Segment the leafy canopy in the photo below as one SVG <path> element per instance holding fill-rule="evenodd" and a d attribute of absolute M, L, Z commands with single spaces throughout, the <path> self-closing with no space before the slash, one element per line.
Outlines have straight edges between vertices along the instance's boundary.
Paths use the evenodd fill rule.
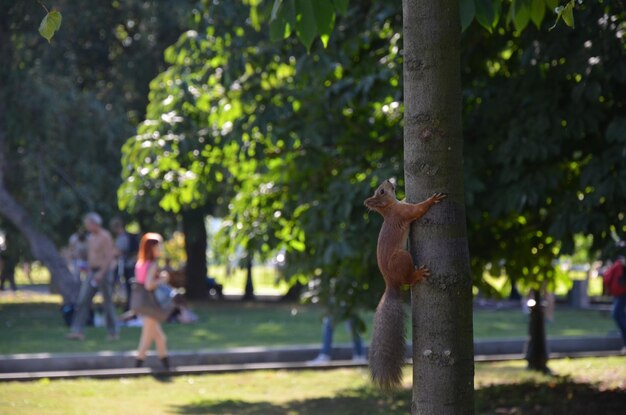
<path fill-rule="evenodd" d="M 538 29 L 543 22 L 547 9 L 557 15 L 552 30 L 561 18 L 568 27 L 574 27 L 574 18 L 573 11 L 577 0 L 567 0 L 561 6 L 559 0 L 459 0 L 460 14 L 460 22 L 463 32 L 467 29 L 473 21 L 477 21 L 482 27 L 491 33 L 503 20 L 507 26 L 512 26 L 516 31 L 521 32 L 526 28 L 531 21 Z M 314 40 L 319 37 L 324 47 L 328 46 L 329 39 L 335 25 L 337 17 L 345 15 L 348 9 L 349 0 L 273 0 L 270 21 L 270 35 L 272 40 L 287 39 L 294 31 L 306 49 L 310 50 Z M 258 22 L 257 8 L 253 7 L 250 14 L 252 22 Z M 577 1 L 582 4 L 582 0 Z"/>
<path fill-rule="evenodd" d="M 267 256 L 286 250 L 289 276 L 311 282 L 312 300 L 325 303 L 337 316 L 353 315 L 359 308 L 374 306 L 382 286 L 373 253 L 381 218 L 367 213 L 361 203 L 381 179 L 402 174 L 402 100 L 401 13 L 398 6 L 369 1 L 350 6 L 336 27 L 325 50 L 313 42 L 308 54 L 294 37 L 273 43 L 266 17 L 271 14 L 267 3 L 208 2 L 194 14 L 194 26 L 165 52 L 170 67 L 152 82 L 147 119 L 124 147 L 125 173 L 119 196 L 129 209 L 159 205 L 173 212 L 186 207 L 215 203 L 226 224 L 218 237 L 225 252 L 240 246 Z M 609 17 L 606 26 L 597 27 L 602 16 L 623 16 L 621 8 L 581 5 L 581 20 L 589 27 L 576 38 L 578 48 L 567 47 L 573 32 L 562 24 L 552 32 L 527 27 L 523 33 L 511 32 L 503 19 L 491 35 L 474 24 L 464 34 L 465 113 L 466 121 L 466 179 L 470 241 L 476 276 L 489 266 L 497 275 L 499 267 L 530 285 L 552 280 L 553 259 L 567 248 L 572 233 L 589 233 L 600 247 L 609 228 L 623 229 L 623 211 L 598 209 L 584 194 L 592 175 L 606 169 L 597 179 L 598 202 L 610 192 L 599 183 L 610 179 L 610 186 L 620 186 L 616 147 L 605 153 L 602 140 L 619 143 L 620 120 L 614 116 L 621 107 L 621 77 L 623 41 L 616 34 L 620 28 Z M 595 84 L 605 78 L 595 60 L 599 59 L 615 71 L 595 95 Z M 591 148 L 594 152 L 588 170 L 568 167 L 579 166 Z M 580 96 L 565 108 L 563 98 L 575 89 Z M 256 6 L 257 21 L 243 19 Z M 581 146 L 589 136 L 590 148 Z M 619 190 L 610 196 L 619 201 Z M 578 220 L 589 212 L 589 220 Z"/>

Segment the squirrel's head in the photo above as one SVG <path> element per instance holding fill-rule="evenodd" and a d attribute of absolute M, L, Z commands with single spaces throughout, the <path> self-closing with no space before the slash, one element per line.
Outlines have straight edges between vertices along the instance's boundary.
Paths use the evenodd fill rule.
<path fill-rule="evenodd" d="M 381 184 L 376 190 L 373 196 L 369 197 L 364 201 L 364 205 L 370 209 L 382 213 L 383 210 L 392 204 L 397 203 L 395 192 L 395 185 L 392 181 L 388 179 Z"/>

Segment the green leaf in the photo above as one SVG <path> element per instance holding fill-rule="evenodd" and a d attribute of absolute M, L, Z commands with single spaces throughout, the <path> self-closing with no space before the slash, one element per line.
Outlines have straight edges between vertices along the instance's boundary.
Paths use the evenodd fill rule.
<path fill-rule="evenodd" d="M 563 10 L 562 15 L 563 21 L 570 27 L 574 28 L 574 24 L 573 9 L 575 2 L 576 1 L 572 0 L 567 4 L 566 4 Z"/>
<path fill-rule="evenodd" d="M 294 0 L 276 0 L 273 6 L 270 22 L 270 39 L 273 41 L 277 41 L 286 38 L 290 35 L 295 24 L 295 19 Z"/>
<path fill-rule="evenodd" d="M 514 0 L 512 5 L 513 11 L 513 22 L 515 27 L 517 31 L 523 31 L 528 24 L 530 20 L 530 7 L 529 0 Z"/>
<path fill-rule="evenodd" d="M 494 23 L 496 18 L 496 14 L 493 0 L 475 0 L 475 13 L 477 21 L 486 29 L 491 32 Z"/>
<path fill-rule="evenodd" d="M 545 0 L 545 2 L 547 6 L 550 10 L 554 10 L 557 6 L 558 8 L 558 0 Z"/>
<path fill-rule="evenodd" d="M 315 17 L 313 0 L 295 0 L 295 10 L 296 14 L 295 21 L 295 29 L 297 35 L 308 51 L 309 51 L 313 41 L 318 33 L 316 18 Z"/>
<path fill-rule="evenodd" d="M 348 6 L 349 4 L 349 0 L 333 0 L 333 2 L 335 6 L 335 8 L 339 14 L 344 15 L 347 13 Z"/>
<path fill-rule="evenodd" d="M 272 8 L 270 17 L 270 21 L 271 21 L 275 20 L 278 16 L 278 13 L 281 8 L 282 4 L 282 0 L 274 0 L 274 2 Z"/>
<path fill-rule="evenodd" d="M 279 41 L 284 37 L 286 29 L 287 23 L 283 17 L 279 16 L 280 17 L 270 20 L 270 41 Z"/>
<path fill-rule="evenodd" d="M 327 47 L 329 38 L 334 27 L 335 19 L 335 10 L 331 0 L 317 0 L 314 9 L 314 13 L 318 32 L 325 48 Z"/>
<path fill-rule="evenodd" d="M 474 0 L 460 0 L 460 11 L 461 25 L 462 31 L 465 31 L 469 26 L 475 17 L 476 11 Z"/>
<path fill-rule="evenodd" d="M 554 25 L 548 29 L 550 30 L 554 29 L 558 23 L 559 19 L 563 18 L 564 22 L 569 26 L 573 28 L 574 26 L 573 8 L 576 0 L 572 0 L 564 6 L 557 6 L 554 10 L 557 15 Z"/>
<path fill-rule="evenodd" d="M 60 30 L 62 18 L 62 14 L 54 9 L 46 14 L 42 20 L 39 27 L 39 34 L 50 42 L 56 31 Z"/>
<path fill-rule="evenodd" d="M 279 20 L 277 19 L 270 21 L 270 40 L 273 41 L 278 41 L 282 39 L 285 32 L 286 23 L 283 18 Z"/>
<path fill-rule="evenodd" d="M 530 13 L 531 19 L 538 29 L 539 29 L 544 18 L 546 9 L 546 4 L 545 0 L 532 0 L 531 2 Z"/>

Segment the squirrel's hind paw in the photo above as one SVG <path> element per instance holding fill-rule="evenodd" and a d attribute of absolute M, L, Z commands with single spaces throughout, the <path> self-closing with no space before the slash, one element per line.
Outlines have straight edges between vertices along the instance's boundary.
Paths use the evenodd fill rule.
<path fill-rule="evenodd" d="M 414 274 L 413 272 L 411 280 L 409 283 L 411 285 L 423 280 L 424 279 L 430 276 L 430 270 L 424 266 L 419 267 L 415 269 Z"/>

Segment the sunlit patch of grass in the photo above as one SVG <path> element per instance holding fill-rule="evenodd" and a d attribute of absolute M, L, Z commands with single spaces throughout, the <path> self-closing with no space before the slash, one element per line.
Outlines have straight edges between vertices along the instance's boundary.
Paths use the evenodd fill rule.
<path fill-rule="evenodd" d="M 61 304 L 61 297 L 58 295 L 41 293 L 37 293 L 32 291 L 25 291 L 19 290 L 15 292 L 9 291 L 0 292 L 0 306 L 4 304 L 28 304 L 32 305 L 37 304 Z"/>
<path fill-rule="evenodd" d="M 18 285 L 35 284 L 48 284 L 50 281 L 50 274 L 47 268 L 37 261 L 36 261 L 31 264 L 30 269 L 30 278 L 24 273 L 24 269 L 21 265 L 15 268 L 15 280 Z"/>
<path fill-rule="evenodd" d="M 252 275 L 256 295 L 282 295 L 288 290 L 289 286 L 281 277 L 277 270 L 273 267 L 262 265 L 258 265 L 253 268 Z M 214 265 L 209 267 L 209 275 L 215 278 L 219 283 L 223 285 L 225 293 L 231 295 L 242 295 L 244 291 L 247 277 L 247 271 L 242 268 L 238 268 L 232 269 L 230 275 L 227 276 L 226 267 L 221 265 Z"/>

